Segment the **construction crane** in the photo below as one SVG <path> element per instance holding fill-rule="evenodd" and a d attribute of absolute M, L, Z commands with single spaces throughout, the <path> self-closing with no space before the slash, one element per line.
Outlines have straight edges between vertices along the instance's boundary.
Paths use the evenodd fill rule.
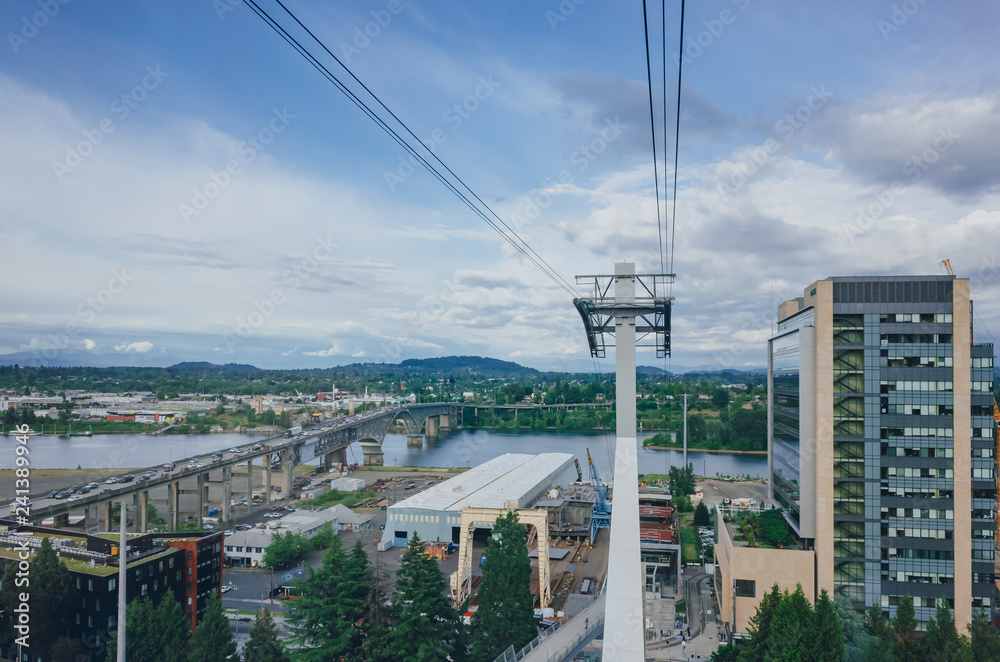
<path fill-rule="evenodd" d="M 950 262 L 950 259 L 946 258 L 939 263 L 944 266 L 946 270 L 949 275 L 955 276 L 956 274 Z"/>
<path fill-rule="evenodd" d="M 597 470 L 587 447 L 587 453 L 590 477 L 595 490 L 595 502 L 592 514 L 591 523 L 591 545 L 594 544 L 598 530 L 603 527 L 610 531 L 611 519 L 611 505 L 608 496 L 608 490 L 607 486 L 601 483 Z"/>

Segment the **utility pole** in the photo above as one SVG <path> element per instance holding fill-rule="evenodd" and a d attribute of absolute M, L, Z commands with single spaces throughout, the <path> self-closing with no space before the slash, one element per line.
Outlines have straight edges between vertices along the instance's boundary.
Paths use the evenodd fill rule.
<path fill-rule="evenodd" d="M 688 394 L 684 393 L 683 414 L 683 467 L 686 469 L 688 463 L 687 460 L 688 434 L 687 418 L 688 402 L 687 403 Z"/>
<path fill-rule="evenodd" d="M 126 549 L 127 545 L 126 532 L 127 508 L 124 499 L 121 503 L 120 524 L 118 590 L 117 641 L 117 662 L 126 662 L 126 608 L 127 554 Z"/>

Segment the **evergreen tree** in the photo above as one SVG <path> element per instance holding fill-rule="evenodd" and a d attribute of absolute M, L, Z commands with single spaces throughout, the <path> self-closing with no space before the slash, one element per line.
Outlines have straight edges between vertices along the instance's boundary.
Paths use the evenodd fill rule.
<path fill-rule="evenodd" d="M 776 582 L 769 592 L 763 595 L 755 613 L 750 619 L 747 630 L 750 638 L 742 645 L 741 658 L 749 662 L 763 662 L 767 649 L 767 643 L 770 636 L 771 626 L 777 607 L 782 599 L 782 594 Z"/>
<path fill-rule="evenodd" d="M 974 662 L 983 662 L 1000 660 L 1000 637 L 991 622 L 989 614 L 984 611 L 977 610 L 973 615 L 972 622 L 967 626 L 971 639 L 969 649 L 971 654 L 968 658 Z"/>
<path fill-rule="evenodd" d="M 155 611 L 148 597 L 142 597 L 129 603 L 126 609 L 126 661 L 131 662 L 156 662 L 160 661 L 161 645 L 154 619 Z M 115 662 L 117 655 L 118 630 L 115 630 L 108 643 L 107 652 L 107 662 Z"/>
<path fill-rule="evenodd" d="M 0 654 L 8 653 L 5 657 L 14 657 L 9 652 L 16 636 L 14 629 L 14 610 L 18 605 L 18 590 L 15 583 L 16 582 L 17 562 L 10 562 L 5 566 L 0 585 Z"/>
<path fill-rule="evenodd" d="M 461 625 L 460 616 L 448 597 L 446 581 L 435 560 L 426 554 L 424 544 L 415 533 L 409 542 L 407 550 L 402 556 L 397 574 L 396 589 L 392 602 L 395 618 L 395 623 L 387 639 L 387 652 L 392 659 L 420 662 L 444 662 L 450 659 L 458 642 Z"/>
<path fill-rule="evenodd" d="M 50 647 L 61 637 L 68 634 L 70 610 L 74 601 L 74 589 L 66 566 L 58 558 L 48 537 L 44 537 L 30 564 L 28 573 L 29 601 L 31 620 L 30 642 L 33 656 L 47 658 Z"/>
<path fill-rule="evenodd" d="M 740 651 L 731 641 L 729 644 L 719 647 L 710 657 L 709 662 L 741 662 Z"/>
<path fill-rule="evenodd" d="M 155 609 L 152 616 L 152 628 L 155 632 L 154 639 L 159 642 L 159 654 L 158 661 L 163 662 L 188 662 L 191 644 L 191 623 L 189 617 L 184 614 L 180 602 L 175 596 L 172 589 L 168 589 Z"/>
<path fill-rule="evenodd" d="M 813 638 L 808 642 L 811 647 L 810 659 L 814 662 L 841 662 L 844 650 L 844 637 L 839 618 L 826 590 L 823 588 L 813 610 Z"/>
<path fill-rule="evenodd" d="M 345 659 L 354 660 L 359 653 L 360 632 L 355 624 L 362 616 L 363 592 L 358 591 L 357 578 L 352 576 L 353 569 L 349 565 L 349 560 L 338 535 L 326 551 L 319 569 L 307 568 L 307 579 L 295 583 L 302 590 L 302 597 L 292 603 L 288 621 L 294 633 L 294 640 L 298 649 L 296 655 L 297 659 L 307 662 Z"/>
<path fill-rule="evenodd" d="M 891 625 L 878 604 L 874 602 L 869 608 L 866 614 L 865 632 L 868 636 L 866 652 L 866 659 L 874 662 L 889 662 L 894 659 L 894 639 Z"/>
<path fill-rule="evenodd" d="M 488 542 L 482 580 L 479 591 L 479 607 L 472 618 L 472 658 L 478 662 L 491 662 L 508 647 L 520 648 L 536 637 L 537 629 L 533 615 L 533 597 L 530 591 L 531 569 L 525 542 L 524 530 L 515 511 L 508 511 L 505 515 L 499 516 L 494 524 L 492 536 Z"/>
<path fill-rule="evenodd" d="M 191 662 L 221 662 L 232 659 L 236 659 L 237 646 L 233 639 L 229 621 L 224 612 L 219 594 L 214 590 L 206 602 L 206 611 L 196 630 L 189 658 Z"/>
<path fill-rule="evenodd" d="M 905 595 L 900 598 L 896 611 L 896 616 L 892 622 L 892 627 L 895 637 L 895 655 L 897 660 L 909 661 L 917 659 L 921 655 L 920 634 L 917 630 L 918 622 L 915 617 L 915 612 L 912 597 Z"/>
<path fill-rule="evenodd" d="M 950 607 L 944 599 L 938 599 L 936 607 L 936 614 L 934 619 L 928 623 L 924 637 L 924 641 L 927 658 L 934 662 L 951 662 L 958 653 L 961 646 L 961 642 Z"/>
<path fill-rule="evenodd" d="M 385 586 L 387 579 L 380 565 L 380 555 L 375 555 L 375 566 L 369 565 L 368 593 L 364 596 L 363 607 L 365 630 L 365 636 L 362 646 L 369 662 L 377 662 L 388 661 L 392 659 L 389 654 L 390 639 L 392 635 L 393 610 L 391 605 L 386 608 L 386 593 Z"/>
<path fill-rule="evenodd" d="M 800 662 L 807 658 L 814 635 L 812 625 L 812 610 L 802 591 L 801 585 L 798 585 L 795 592 L 790 594 L 786 592 L 779 601 L 770 624 L 770 631 L 766 641 L 767 651 L 764 657 L 765 662 Z"/>
<path fill-rule="evenodd" d="M 711 526 L 711 515 L 703 500 L 695 509 L 694 516 L 694 525 L 700 527 L 706 527 Z"/>
<path fill-rule="evenodd" d="M 855 610 L 851 601 L 842 595 L 837 595 L 832 602 L 833 607 L 839 620 L 844 638 L 844 662 L 866 662 L 867 658 L 866 653 L 868 646 L 869 635 L 865 631 L 865 618 Z"/>
<path fill-rule="evenodd" d="M 270 611 L 265 608 L 257 613 L 254 625 L 250 632 L 249 639 L 244 649 L 244 662 L 290 662 L 290 658 L 279 641 L 277 629 Z"/>

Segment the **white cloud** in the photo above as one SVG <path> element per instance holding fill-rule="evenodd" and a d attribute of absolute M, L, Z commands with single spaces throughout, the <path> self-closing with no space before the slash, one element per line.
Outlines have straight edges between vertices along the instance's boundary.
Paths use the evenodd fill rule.
<path fill-rule="evenodd" d="M 84 348 L 88 350 L 93 350 L 97 347 L 97 343 L 90 339 L 84 339 L 83 342 Z"/>
<path fill-rule="evenodd" d="M 115 351 L 122 352 L 127 352 L 146 353 L 152 350 L 154 346 L 153 343 L 146 341 L 139 341 L 126 344 L 116 345 L 114 347 Z"/>

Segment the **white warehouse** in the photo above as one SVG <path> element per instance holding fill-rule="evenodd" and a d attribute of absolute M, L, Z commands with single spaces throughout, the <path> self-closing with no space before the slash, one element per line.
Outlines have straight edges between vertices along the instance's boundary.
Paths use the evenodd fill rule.
<path fill-rule="evenodd" d="M 383 542 L 390 541 L 395 546 L 405 546 L 415 531 L 424 542 L 445 541 L 458 542 L 462 509 L 466 507 L 507 508 L 529 508 L 555 486 L 566 486 L 579 479 L 573 454 L 564 453 L 548 453 L 537 455 L 507 453 L 475 467 L 464 473 L 388 507 Z"/>

